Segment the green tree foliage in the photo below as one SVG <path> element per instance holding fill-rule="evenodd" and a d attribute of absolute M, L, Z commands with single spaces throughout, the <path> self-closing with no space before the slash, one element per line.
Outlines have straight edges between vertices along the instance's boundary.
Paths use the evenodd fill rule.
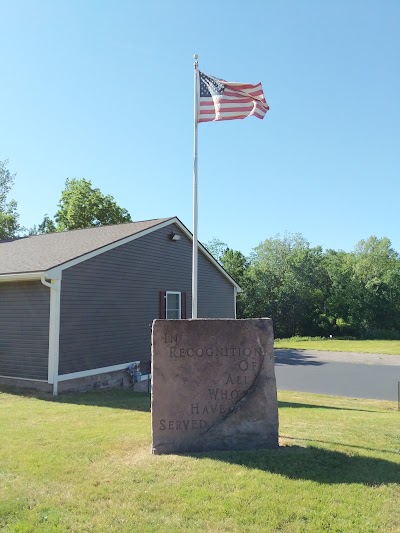
<path fill-rule="evenodd" d="M 332 333 L 339 335 L 353 335 L 359 337 L 375 337 L 396 336 L 400 328 L 400 257 L 392 248 L 389 239 L 372 236 L 359 242 L 352 253 L 327 251 L 324 257 L 324 268 L 329 279 L 328 289 L 326 301 L 326 321 Z"/>
<path fill-rule="evenodd" d="M 38 227 L 38 233 L 41 234 L 45 234 L 52 233 L 57 231 L 57 228 L 53 220 L 46 213 L 42 222 Z"/>
<path fill-rule="evenodd" d="M 237 318 L 244 318 L 244 310 L 247 286 L 248 281 L 247 274 L 249 263 L 248 259 L 239 251 L 231 250 L 233 249 L 226 248 L 225 252 L 221 256 L 219 260 L 221 264 L 231 277 L 238 283 L 242 290 L 242 292 L 237 295 Z"/>
<path fill-rule="evenodd" d="M 58 205 L 59 208 L 55 216 L 58 231 L 70 230 L 84 228 L 131 222 L 131 217 L 127 210 L 118 206 L 112 196 L 102 194 L 100 189 L 92 187 L 91 181 L 83 179 L 67 179 L 60 201 Z M 44 227 L 49 230 L 49 223 Z"/>
<path fill-rule="evenodd" d="M 352 253 L 330 250 L 323 252 L 320 246 L 313 247 L 299 234 L 289 234 L 282 237 L 278 236 L 266 240 L 254 249 L 249 261 L 239 254 L 228 249 L 221 258 L 221 263 L 243 288 L 243 292 L 238 303 L 238 317 L 250 317 L 267 316 L 273 318 L 275 335 L 279 337 L 287 337 L 295 335 L 353 336 L 368 338 L 400 338 L 400 256 L 392 247 L 389 239 L 372 237 L 359 242 Z"/>
<path fill-rule="evenodd" d="M 216 238 L 212 239 L 206 243 L 204 245 L 208 251 L 212 254 L 215 259 L 220 262 L 220 258 L 225 252 L 228 248 L 227 244 L 220 240 Z"/>
<path fill-rule="evenodd" d="M 324 297 L 323 287 L 322 252 L 321 247 L 311 248 L 308 242 L 299 234 L 287 234 L 283 238 L 279 236 L 265 241 L 255 248 L 248 271 L 248 281 L 246 288 L 244 311 L 244 316 L 269 316 L 273 318 L 275 334 L 280 337 L 292 336 L 296 334 L 302 334 L 306 326 L 312 331 L 317 331 Z"/>
<path fill-rule="evenodd" d="M 353 314 L 354 288 L 353 274 L 354 268 L 354 255 L 341 251 L 327 250 L 323 258 L 323 268 L 326 277 L 325 294 L 325 299 L 320 319 L 320 330 L 322 334 L 343 335 L 354 335 L 355 333 L 353 324 L 354 320 Z"/>
<path fill-rule="evenodd" d="M 17 211 L 17 204 L 15 200 L 7 200 L 9 192 L 11 191 L 15 178 L 15 174 L 11 174 L 7 167 L 9 161 L 5 160 L 6 161 L 0 161 L 0 239 L 7 239 L 17 237 L 18 234 L 22 229 L 19 223 L 19 215 Z"/>
<path fill-rule="evenodd" d="M 225 252 L 221 255 L 220 259 L 220 263 L 232 278 L 241 286 L 245 282 L 245 277 L 247 269 L 249 265 L 249 261 L 240 251 L 236 251 L 229 248 L 226 248 Z"/>
<path fill-rule="evenodd" d="M 379 239 L 372 235 L 369 239 L 360 241 L 356 246 L 354 252 L 354 264 L 353 279 L 354 319 L 359 326 L 359 333 L 363 334 L 374 329 L 400 329 L 400 259 L 398 253 L 393 250 L 390 240 L 386 238 Z"/>
<path fill-rule="evenodd" d="M 57 231 L 57 228 L 55 223 L 54 220 L 49 217 L 47 213 L 44 216 L 43 221 L 37 226 L 32 226 L 34 227 L 29 230 L 29 235 L 33 235 L 44 234 L 52 233 Z"/>

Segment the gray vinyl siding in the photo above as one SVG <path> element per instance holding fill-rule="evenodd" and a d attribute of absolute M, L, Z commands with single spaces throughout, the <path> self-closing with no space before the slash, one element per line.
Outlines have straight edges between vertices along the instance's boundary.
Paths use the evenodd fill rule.
<path fill-rule="evenodd" d="M 187 318 L 191 317 L 191 280 L 192 242 L 172 224 L 71 267 L 63 272 L 61 296 L 60 351 L 59 371 L 60 375 L 139 360 L 145 362 L 150 360 L 151 321 L 159 317 L 160 291 L 175 291 L 186 292 Z M 234 317 L 234 288 L 221 273 L 200 253 L 199 258 L 199 317 Z M 181 241 L 171 241 L 169 237 L 172 230 L 181 235 Z"/>
<path fill-rule="evenodd" d="M 47 381 L 48 375 L 49 323 L 50 290 L 42 285 L 40 281 L 26 281 L 24 282 L 0 283 L 0 376 L 23 378 Z"/>
<path fill-rule="evenodd" d="M 213 265 L 202 253 L 198 253 L 198 318 L 235 318 L 234 286 L 228 282 L 225 276 L 213 266 Z M 191 306 L 188 310 L 188 316 L 191 317 Z M 189 267 L 191 269 L 191 260 Z"/>

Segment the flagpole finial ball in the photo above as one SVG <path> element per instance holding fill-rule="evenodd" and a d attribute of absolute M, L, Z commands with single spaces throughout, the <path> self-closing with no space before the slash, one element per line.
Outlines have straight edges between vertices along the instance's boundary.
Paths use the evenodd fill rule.
<path fill-rule="evenodd" d="M 198 59 L 198 55 L 196 54 L 194 54 L 193 59 L 196 60 Z"/>

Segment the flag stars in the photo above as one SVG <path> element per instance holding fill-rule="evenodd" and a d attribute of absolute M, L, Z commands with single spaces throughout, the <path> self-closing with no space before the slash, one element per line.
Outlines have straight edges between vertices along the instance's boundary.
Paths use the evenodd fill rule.
<path fill-rule="evenodd" d="M 225 85 L 215 78 L 211 76 L 207 76 L 200 72 L 200 97 L 206 97 L 222 95 L 225 89 Z"/>

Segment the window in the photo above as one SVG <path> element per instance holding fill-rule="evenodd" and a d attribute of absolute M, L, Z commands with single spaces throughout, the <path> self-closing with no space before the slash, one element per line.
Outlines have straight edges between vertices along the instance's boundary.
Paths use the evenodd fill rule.
<path fill-rule="evenodd" d="M 186 319 L 186 292 L 174 291 L 160 291 L 160 311 L 159 318 L 164 319 Z"/>
<path fill-rule="evenodd" d="M 181 319 L 181 292 L 170 292 L 166 291 L 166 319 Z"/>

